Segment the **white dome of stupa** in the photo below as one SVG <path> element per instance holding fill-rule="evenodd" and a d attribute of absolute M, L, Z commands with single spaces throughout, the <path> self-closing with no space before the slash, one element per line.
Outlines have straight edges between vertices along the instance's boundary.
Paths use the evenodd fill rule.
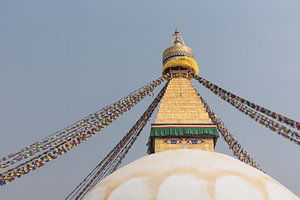
<path fill-rule="evenodd" d="M 118 170 L 100 182 L 86 195 L 85 200 L 154 200 L 214 200 L 286 200 L 291 200 L 300 199 L 284 186 L 266 174 L 235 159 L 226 155 L 214 152 L 194 150 L 173 150 L 159 153 L 143 157 Z"/>

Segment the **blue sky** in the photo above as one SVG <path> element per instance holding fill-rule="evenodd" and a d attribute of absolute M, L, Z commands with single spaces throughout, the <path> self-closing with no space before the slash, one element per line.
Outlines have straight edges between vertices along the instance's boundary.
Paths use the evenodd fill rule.
<path fill-rule="evenodd" d="M 239 1 L 235 0 L 221 1 L 177 1 L 98 1 L 92 0 L 80 1 L 0 0 L 0 151 L 1 157 L 48 135 L 122 97 L 160 76 L 162 51 L 168 46 L 173 31 L 177 26 L 182 31 L 185 42 L 193 49 L 201 69 L 200 75 L 241 96 L 299 121 L 300 117 L 299 92 L 300 56 L 300 2 L 295 0 Z M 53 161 L 44 167 L 4 187 L 0 192 L 0 198 L 8 200 L 21 199 L 64 199 L 130 128 L 153 99 L 149 96 L 135 108 L 101 132 L 69 153 Z M 194 82 L 200 93 L 236 136 L 239 141 L 257 161 L 267 173 L 300 196 L 300 173 L 299 147 L 252 121 L 196 83 Z M 149 132 L 148 125 L 139 139 L 125 160 L 124 165 L 146 154 L 146 144 Z M 219 140 L 217 151 L 231 155 L 223 141 Z"/>

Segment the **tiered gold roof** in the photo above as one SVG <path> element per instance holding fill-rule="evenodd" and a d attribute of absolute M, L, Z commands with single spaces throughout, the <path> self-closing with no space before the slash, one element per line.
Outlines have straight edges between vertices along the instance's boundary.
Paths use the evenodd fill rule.
<path fill-rule="evenodd" d="M 199 72 L 199 67 L 194 57 L 192 49 L 187 46 L 186 46 L 180 33 L 177 28 L 173 34 L 173 40 L 172 40 L 170 45 L 163 53 L 163 74 L 168 73 L 168 70 L 173 68 L 176 67 L 180 67 L 188 69 L 191 73 L 196 74 Z"/>

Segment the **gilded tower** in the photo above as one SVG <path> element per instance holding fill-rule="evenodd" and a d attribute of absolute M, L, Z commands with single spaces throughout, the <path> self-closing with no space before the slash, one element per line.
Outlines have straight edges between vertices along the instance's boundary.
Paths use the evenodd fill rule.
<path fill-rule="evenodd" d="M 163 53 L 163 66 L 162 73 L 164 74 L 168 73 L 170 78 L 168 86 L 159 108 L 154 124 L 151 125 L 151 130 L 149 144 L 149 153 L 155 153 L 169 150 L 182 149 L 190 149 L 197 150 L 214 151 L 217 139 L 219 135 L 215 125 L 210 118 L 205 109 L 203 104 L 198 96 L 199 95 L 191 83 L 191 77 L 199 72 L 199 67 L 194 57 L 192 49 L 186 46 L 180 33 L 177 29 L 173 34 L 173 38 L 170 45 Z"/>

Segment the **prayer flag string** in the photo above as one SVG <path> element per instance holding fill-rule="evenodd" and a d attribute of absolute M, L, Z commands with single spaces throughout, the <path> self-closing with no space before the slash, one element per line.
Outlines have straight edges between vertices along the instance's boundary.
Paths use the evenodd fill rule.
<path fill-rule="evenodd" d="M 277 121 L 285 124 L 289 126 L 298 130 L 300 130 L 300 122 L 289 118 L 277 113 L 270 110 L 266 108 L 254 103 L 249 101 L 234 94 L 230 92 L 225 90 L 209 81 L 203 78 L 196 75 L 193 77 L 200 82 L 203 85 L 214 93 L 217 94 L 225 95 L 248 106 L 253 109 L 272 118 Z"/>
<path fill-rule="evenodd" d="M 67 135 L 75 134 L 79 130 L 90 130 L 91 123 L 99 123 L 99 120 L 110 117 L 111 113 L 116 114 L 120 114 L 126 111 L 130 108 L 131 104 L 136 101 L 136 96 L 140 94 L 140 92 L 146 89 L 151 90 L 155 87 L 159 85 L 164 79 L 166 79 L 167 75 L 153 81 L 149 84 L 133 92 L 129 95 L 114 103 L 101 109 L 98 111 L 82 119 L 62 130 L 56 132 L 45 138 L 41 141 L 30 145 L 26 147 L 15 153 L 10 154 L 4 158 L 0 159 L 0 170 L 4 169 L 10 166 L 15 163 L 27 158 L 37 153 L 47 149 L 51 146 L 55 146 L 56 144 L 60 143 L 64 140 Z"/>
<path fill-rule="evenodd" d="M 261 125 L 264 126 L 272 131 L 277 133 L 290 141 L 294 142 L 296 144 L 300 145 L 300 140 L 299 133 L 295 132 L 284 126 L 266 117 L 252 109 L 247 106 L 244 105 L 239 102 L 230 99 L 226 99 L 226 101 L 227 101 L 241 112 L 248 116 L 255 121 Z"/>
<path fill-rule="evenodd" d="M 216 125 L 218 130 L 220 133 L 222 137 L 232 151 L 234 156 L 241 161 L 257 169 L 262 171 L 261 167 L 257 164 L 247 151 L 242 147 L 230 132 L 229 130 L 224 124 L 221 119 L 216 116 L 216 115 L 205 101 L 200 95 L 198 92 L 198 95 L 204 106 L 206 111 L 209 115 L 209 116 Z"/>
<path fill-rule="evenodd" d="M 300 143 L 300 135 L 299 133 L 288 128 L 266 117 L 258 112 L 257 112 L 251 107 L 250 107 L 246 104 L 244 104 L 229 95 L 228 95 L 220 90 L 211 88 L 210 90 L 215 94 L 219 96 L 220 98 L 229 103 L 236 108 L 241 112 L 248 116 L 255 121 L 264 126 L 268 128 L 274 132 L 276 132 L 280 135 L 289 140 L 299 145 Z"/>
<path fill-rule="evenodd" d="M 116 170 L 121 163 L 123 159 L 126 155 L 149 120 L 158 104 L 163 96 L 166 90 L 168 84 L 166 84 L 154 100 L 140 118 L 124 137 L 120 141 L 110 152 L 97 166 L 71 193 L 65 200 L 74 199 L 78 200 L 83 198 L 87 192 L 91 190 L 100 180 L 104 178 L 108 175 Z"/>
<path fill-rule="evenodd" d="M 80 128 L 68 135 L 64 138 L 51 143 L 44 146 L 38 146 L 38 151 L 47 150 L 36 156 L 18 165 L 0 174 L 0 186 L 9 183 L 17 178 L 15 177 L 20 177 L 30 172 L 31 171 L 44 166 L 45 163 L 57 158 L 57 157 L 66 153 L 76 146 L 77 146 L 108 125 L 114 120 L 125 112 L 133 107 L 137 103 L 150 93 L 167 78 L 167 75 L 154 81 L 145 87 L 121 101 L 111 105 L 111 110 L 106 110 L 103 115 L 98 113 L 94 115 L 93 114 L 95 121 L 92 123 L 91 121 L 87 120 L 84 121 L 86 128 Z M 18 157 L 8 161 L 4 164 L 0 165 L 3 169 L 23 159 L 32 157 L 33 153 L 34 154 L 38 152 L 26 151 L 27 154 L 22 153 L 22 158 Z M 99 117 L 95 119 L 95 116 Z"/>

